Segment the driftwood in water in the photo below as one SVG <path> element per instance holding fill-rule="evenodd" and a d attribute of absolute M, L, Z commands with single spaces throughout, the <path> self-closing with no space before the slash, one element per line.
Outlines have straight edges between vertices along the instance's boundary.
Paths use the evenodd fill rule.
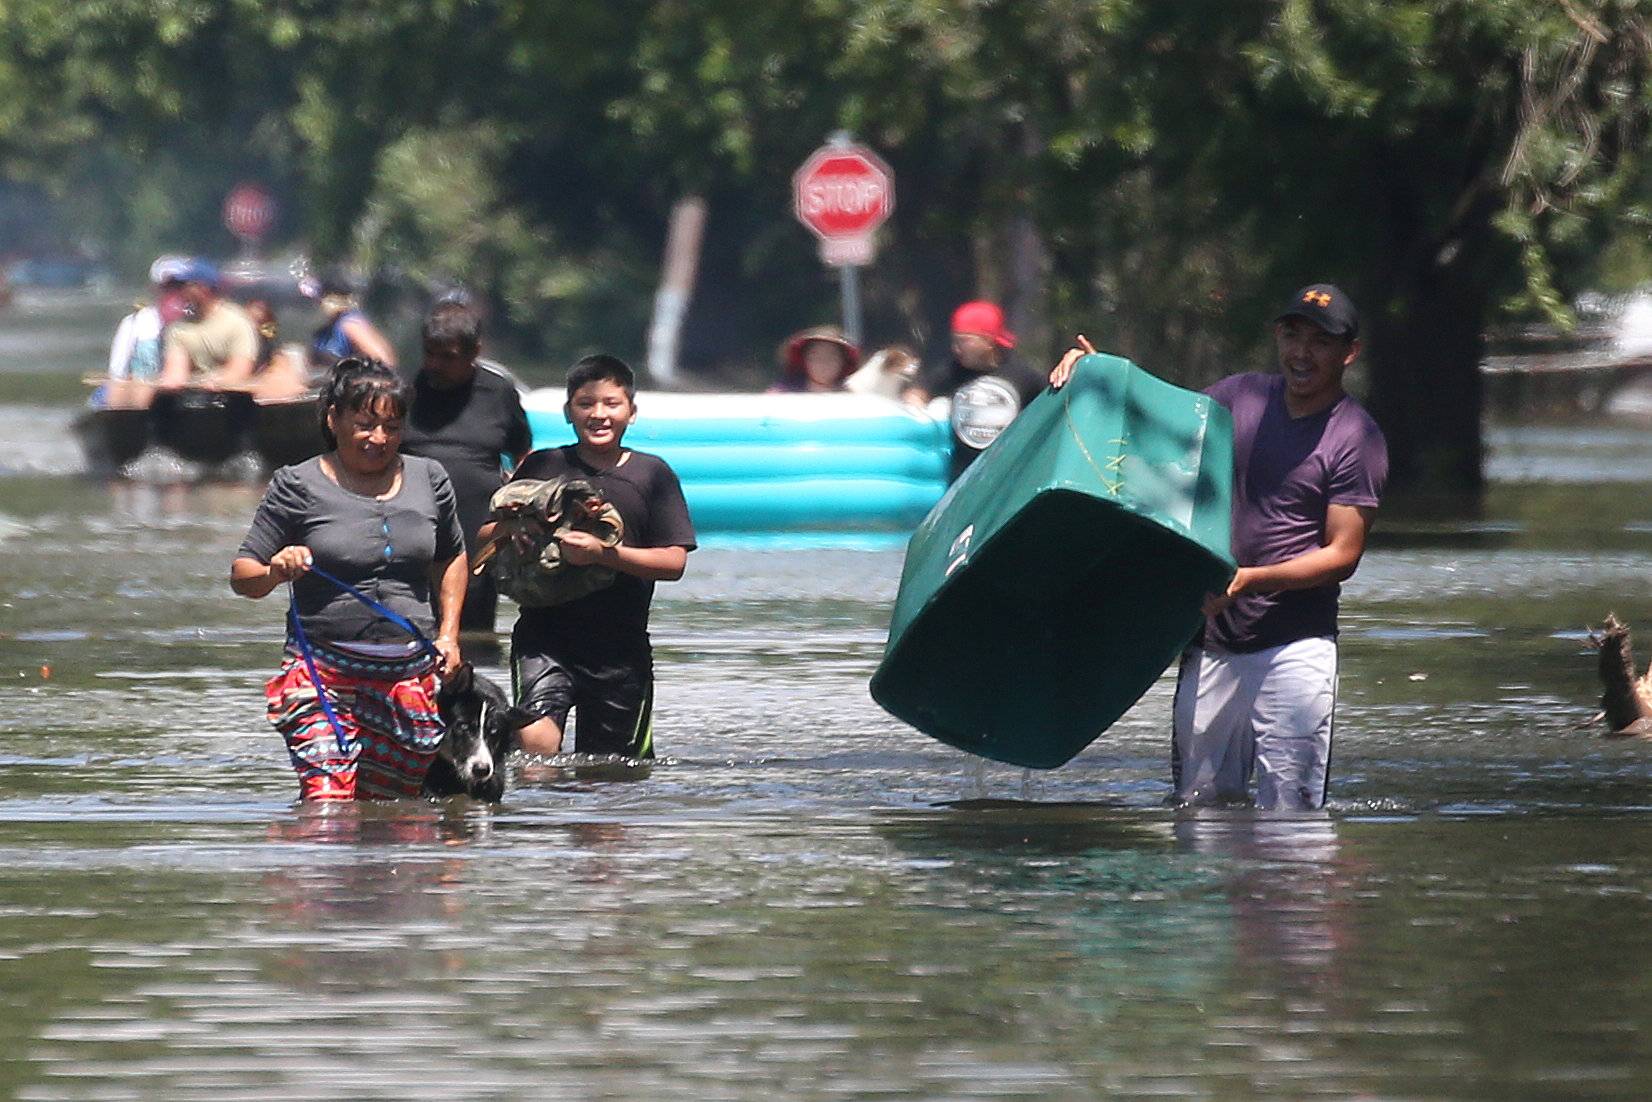
<path fill-rule="evenodd" d="M 1609 614 L 1598 635 L 1591 630 L 1590 640 L 1598 649 L 1598 671 L 1603 684 L 1602 713 L 1611 734 L 1622 736 L 1652 736 L 1652 669 L 1644 676 L 1637 676 L 1628 626 L 1617 619 L 1615 614 Z"/>

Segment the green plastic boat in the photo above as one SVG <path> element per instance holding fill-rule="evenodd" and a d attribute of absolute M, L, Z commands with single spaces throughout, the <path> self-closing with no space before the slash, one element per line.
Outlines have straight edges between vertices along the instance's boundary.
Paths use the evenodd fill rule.
<path fill-rule="evenodd" d="M 1236 568 L 1231 558 L 1232 424 L 1228 412 L 1208 397 L 1162 381 L 1117 356 L 1091 355 L 1082 359 L 1065 388 L 1040 394 L 950 489 L 910 540 L 884 657 L 871 682 L 872 697 L 892 714 L 938 740 L 986 758 L 1035 768 L 1054 768 L 1072 759 L 1138 700 L 1201 628 L 1203 595 L 1223 589 Z"/>

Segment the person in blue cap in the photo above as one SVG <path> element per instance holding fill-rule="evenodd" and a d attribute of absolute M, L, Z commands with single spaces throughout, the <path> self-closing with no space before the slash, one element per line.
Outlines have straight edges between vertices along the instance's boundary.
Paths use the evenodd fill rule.
<path fill-rule="evenodd" d="M 259 335 L 255 323 L 243 308 L 221 296 L 219 272 L 211 263 L 195 257 L 178 269 L 175 278 L 181 286 L 188 315 L 167 328 L 160 386 L 164 389 L 176 389 L 192 385 L 231 388 L 247 387 L 254 375 L 259 347 Z"/>

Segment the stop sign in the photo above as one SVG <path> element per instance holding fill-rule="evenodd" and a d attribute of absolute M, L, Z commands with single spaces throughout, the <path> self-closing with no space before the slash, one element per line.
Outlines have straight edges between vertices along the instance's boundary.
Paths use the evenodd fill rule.
<path fill-rule="evenodd" d="M 275 201 L 264 188 L 254 183 L 242 183 L 235 186 L 225 198 L 223 209 L 223 223 L 237 238 L 252 241 L 262 238 L 272 225 L 275 213 Z"/>
<path fill-rule="evenodd" d="M 794 174 L 794 211 L 798 219 L 824 242 L 869 237 L 890 215 L 894 208 L 893 176 L 887 165 L 871 150 L 852 144 L 831 144 L 816 150 Z"/>

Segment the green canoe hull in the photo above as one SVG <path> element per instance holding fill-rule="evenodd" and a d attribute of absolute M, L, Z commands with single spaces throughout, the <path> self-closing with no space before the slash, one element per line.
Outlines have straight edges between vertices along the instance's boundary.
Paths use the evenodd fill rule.
<path fill-rule="evenodd" d="M 1163 382 L 1117 356 L 1085 356 L 1066 388 L 1040 395 L 958 480 L 911 538 L 883 661 L 871 680 L 872 697 L 890 713 L 942 742 L 987 758 L 1027 767 L 1054 768 L 1070 760 L 1130 708 L 1199 632 L 1203 595 L 1223 589 L 1234 570 L 1229 541 L 1233 461 L 1231 418 L 1213 399 Z"/>

